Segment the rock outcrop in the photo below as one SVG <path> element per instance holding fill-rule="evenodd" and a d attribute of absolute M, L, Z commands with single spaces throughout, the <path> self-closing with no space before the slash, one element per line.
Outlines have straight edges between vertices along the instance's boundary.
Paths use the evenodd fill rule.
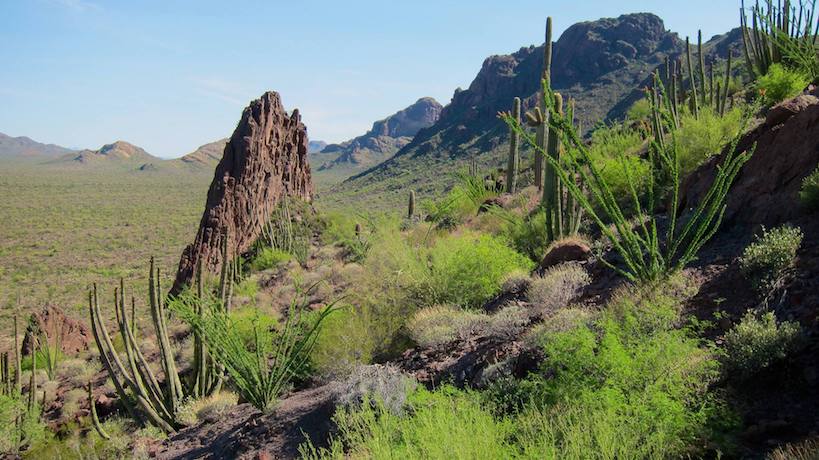
<path fill-rule="evenodd" d="M 38 340 L 38 347 L 45 345 L 42 342 L 44 335 L 50 347 L 59 346 L 60 351 L 63 355 L 70 356 L 88 350 L 88 346 L 91 340 L 91 333 L 85 323 L 67 317 L 62 309 L 55 305 L 49 304 L 40 311 L 32 314 L 27 325 L 22 343 L 22 355 L 30 354 L 33 348 L 33 341 L 36 336 Z"/>
<path fill-rule="evenodd" d="M 725 218 L 725 224 L 759 224 L 774 226 L 798 217 L 803 211 L 799 203 L 798 195 L 802 180 L 816 168 L 819 161 L 819 90 L 811 87 L 811 90 L 790 100 L 785 101 L 769 110 L 763 123 L 744 136 L 736 147 L 741 151 L 751 149 L 756 143 L 756 151 L 738 175 L 728 197 Z M 721 155 L 713 158 L 693 173 L 684 186 L 682 203 L 683 209 L 693 207 L 706 192 L 712 183 L 716 167 L 725 155 Z"/>
<path fill-rule="evenodd" d="M 204 268 L 212 272 L 218 271 L 222 264 L 220 247 L 224 237 L 228 239 L 228 258 L 246 252 L 257 239 L 270 212 L 284 196 L 293 196 L 308 200 L 312 199 L 313 189 L 310 167 L 307 159 L 308 141 L 306 129 L 296 108 L 290 115 L 283 108 L 278 92 L 267 92 L 244 109 L 241 119 L 227 144 L 208 192 L 206 206 L 195 241 L 183 251 L 172 292 L 177 292 L 191 281 L 196 266 L 201 260 Z"/>
<path fill-rule="evenodd" d="M 367 167 L 377 164 L 389 158 L 410 142 L 419 131 L 433 125 L 438 121 L 443 107 L 435 99 L 428 97 L 423 97 L 408 107 L 382 120 L 374 122 L 372 129 L 363 135 L 340 144 L 331 144 L 322 149 L 321 154 L 333 154 L 338 155 L 335 159 L 322 165 L 320 169 L 328 169 L 340 166 Z"/>

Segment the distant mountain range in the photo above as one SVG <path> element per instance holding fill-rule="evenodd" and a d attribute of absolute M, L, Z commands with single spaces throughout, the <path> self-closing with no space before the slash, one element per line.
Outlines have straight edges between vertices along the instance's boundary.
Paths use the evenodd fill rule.
<path fill-rule="evenodd" d="M 378 164 L 389 158 L 410 142 L 420 130 L 432 126 L 438 121 L 443 107 L 434 98 L 424 97 L 407 107 L 381 120 L 374 122 L 372 128 L 364 134 L 341 144 L 329 144 L 319 154 L 331 156 L 333 159 L 322 164 L 318 170 L 324 170 L 336 168 L 356 168 L 361 169 Z"/>
<path fill-rule="evenodd" d="M 523 47 L 513 54 L 488 57 L 467 90 L 456 89 L 450 103 L 444 108 L 435 124 L 419 131 L 413 139 L 390 158 L 348 179 L 331 190 L 329 200 L 355 200 L 364 192 L 367 199 L 390 203 L 403 199 L 409 188 L 428 195 L 438 192 L 453 182 L 447 175 L 473 158 L 486 166 L 497 167 L 504 165 L 509 131 L 497 118 L 498 111 L 510 111 L 513 97 L 521 97 L 525 109 L 533 107 L 537 102 L 544 56 L 544 45 Z M 552 66 L 552 87 L 566 98 L 572 98 L 576 105 L 576 117 L 586 130 L 601 122 L 609 122 L 623 118 L 628 109 L 643 96 L 642 88 L 647 86 L 655 69 L 662 68 L 667 57 L 675 58 L 684 54 L 685 42 L 677 34 L 666 29 L 662 20 L 654 14 L 638 13 L 576 24 L 568 28 L 554 44 Z M 729 49 L 734 48 L 734 56 L 740 56 L 741 34 L 736 30 L 714 38 L 706 46 L 709 55 L 725 57 Z"/>
<path fill-rule="evenodd" d="M 73 152 L 74 150 L 52 144 L 45 144 L 37 142 L 25 136 L 17 137 L 12 137 L 0 132 L 0 158 L 9 158 L 16 157 L 45 159 L 52 158 L 56 158 Z"/>

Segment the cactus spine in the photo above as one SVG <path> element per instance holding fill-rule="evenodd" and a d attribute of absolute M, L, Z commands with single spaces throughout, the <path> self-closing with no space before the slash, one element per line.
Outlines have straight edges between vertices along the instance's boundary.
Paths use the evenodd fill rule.
<path fill-rule="evenodd" d="M 416 197 L 415 192 L 416 191 L 412 190 L 409 192 L 408 205 L 407 218 L 410 219 L 414 218 L 415 213 Z"/>
<path fill-rule="evenodd" d="M 510 128 L 510 149 L 507 167 L 506 191 L 511 194 L 517 192 L 517 184 L 519 164 L 519 149 L 520 137 L 517 132 Z M 521 119 L 521 99 L 518 97 L 514 97 L 513 103 L 512 116 L 519 124 Z"/>

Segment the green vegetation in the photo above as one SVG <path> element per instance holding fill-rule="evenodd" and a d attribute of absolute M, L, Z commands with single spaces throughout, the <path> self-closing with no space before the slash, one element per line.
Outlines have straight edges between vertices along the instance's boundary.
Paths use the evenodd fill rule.
<path fill-rule="evenodd" d="M 778 322 L 772 311 L 759 315 L 749 311 L 725 336 L 724 362 L 726 367 L 725 371 L 728 376 L 741 380 L 749 378 L 773 364 L 784 359 L 800 345 L 801 333 L 798 323 L 790 322 Z"/>
<path fill-rule="evenodd" d="M 802 244 L 803 232 L 798 228 L 791 227 L 786 225 L 769 230 L 763 229 L 763 234 L 745 249 L 739 261 L 740 267 L 745 275 L 750 281 L 759 294 L 766 298 L 779 288 L 789 268 L 794 266 L 797 252 Z"/>
<path fill-rule="evenodd" d="M 256 320 L 253 324 L 253 342 L 249 345 L 229 314 L 218 306 L 196 307 L 202 300 L 182 297 L 173 303 L 171 308 L 185 320 L 203 339 L 215 361 L 224 368 L 244 400 L 263 412 L 270 412 L 281 395 L 307 360 L 317 337 L 321 324 L 335 309 L 332 304 L 324 308 L 316 318 L 304 328 L 300 322 L 301 313 L 305 307 L 304 300 L 301 296 L 293 299 L 284 324 L 275 334 Z"/>
<path fill-rule="evenodd" d="M 257 253 L 250 264 L 251 270 L 260 271 L 275 268 L 291 259 L 292 255 L 289 253 L 281 250 L 268 247 L 262 247 Z"/>
<path fill-rule="evenodd" d="M 819 167 L 803 180 L 799 196 L 801 202 L 804 207 L 812 211 L 819 210 Z"/>
<path fill-rule="evenodd" d="M 803 91 L 806 86 L 810 83 L 810 78 L 800 71 L 789 69 L 780 64 L 772 64 L 766 73 L 758 78 L 756 82 L 756 87 L 762 96 L 765 104 L 770 106 L 778 103 L 784 100 L 795 96 Z"/>
<path fill-rule="evenodd" d="M 698 119 L 686 113 L 681 116 L 681 126 L 677 134 L 679 152 L 677 157 L 680 164 L 680 173 L 684 178 L 704 162 L 713 156 L 719 155 L 724 147 L 730 144 L 732 139 L 743 134 L 743 111 L 739 108 L 734 108 L 721 115 L 708 108 L 704 108 L 700 110 Z"/>

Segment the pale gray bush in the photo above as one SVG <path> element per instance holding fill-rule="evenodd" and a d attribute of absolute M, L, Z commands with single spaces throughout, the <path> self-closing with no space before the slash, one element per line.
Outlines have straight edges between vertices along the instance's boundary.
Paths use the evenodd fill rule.
<path fill-rule="evenodd" d="M 582 291 L 591 281 L 589 274 L 577 263 L 566 263 L 551 268 L 542 275 L 533 278 L 526 293 L 527 300 L 540 315 L 546 316 L 550 313 L 567 306 L 570 302 L 580 295 Z"/>
<path fill-rule="evenodd" d="M 415 313 L 407 325 L 410 337 L 419 345 L 423 347 L 436 347 L 457 340 L 464 340 L 473 335 L 483 332 L 489 324 L 489 317 L 485 314 L 462 309 L 458 307 L 446 305 L 440 305 L 423 309 Z"/>
<path fill-rule="evenodd" d="M 375 404 L 380 404 L 392 414 L 399 415 L 403 412 L 405 403 L 408 395 L 417 388 L 418 383 L 414 378 L 404 373 L 396 367 L 391 365 L 379 365 L 363 365 L 355 367 L 347 379 L 338 383 L 335 392 L 336 405 L 354 409 L 359 407 L 366 401 Z"/>
<path fill-rule="evenodd" d="M 527 310 L 517 305 L 511 305 L 503 308 L 489 318 L 488 324 L 486 328 L 487 335 L 494 337 L 505 339 L 509 339 L 517 337 L 529 323 L 529 314 Z"/>

